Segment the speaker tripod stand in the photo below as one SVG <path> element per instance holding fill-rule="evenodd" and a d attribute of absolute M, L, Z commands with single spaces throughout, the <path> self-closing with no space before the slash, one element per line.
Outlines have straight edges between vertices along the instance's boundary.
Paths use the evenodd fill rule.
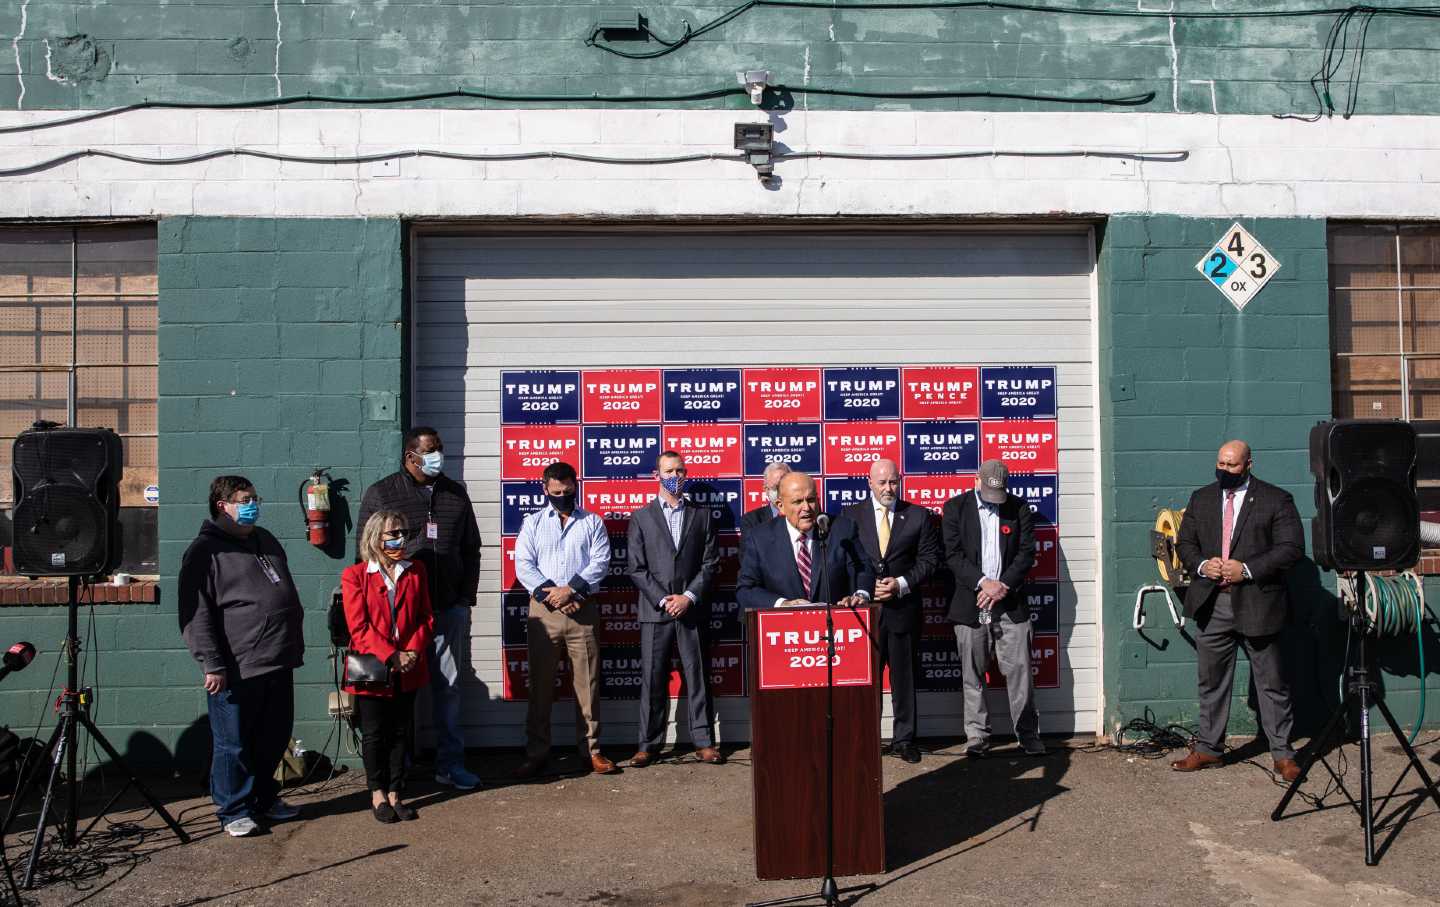
<path fill-rule="evenodd" d="M 24 871 L 22 887 L 28 890 L 33 886 L 46 833 L 58 797 L 63 797 L 64 809 L 55 813 L 56 832 L 65 848 L 74 848 L 95 826 L 130 787 L 135 787 L 149 805 L 183 843 L 189 843 L 190 836 L 137 777 L 89 716 L 90 690 L 79 688 L 78 665 L 78 600 L 79 578 L 72 575 L 69 579 L 67 632 L 62 652 L 67 664 L 66 686 L 59 700 L 57 724 L 44 750 L 52 759 L 44 789 L 36 829 Z M 77 754 L 80 748 L 79 733 L 82 728 L 124 774 L 127 782 L 109 798 L 86 827 L 77 833 L 80 780 L 77 776 Z M 0 833 L 0 840 L 8 832 L 21 802 L 38 783 L 40 772 L 38 768 L 24 777 L 12 800 Z"/>
<path fill-rule="evenodd" d="M 1406 755 L 1409 762 L 1383 799 L 1388 802 L 1412 768 L 1416 771 L 1430 797 L 1440 806 L 1440 792 L 1383 699 L 1377 695 L 1379 682 L 1372 678 L 1366 642 L 1367 637 L 1363 608 L 1366 583 L 1363 576 L 1357 586 L 1360 598 L 1350 616 L 1351 640 L 1358 640 L 1347 654 L 1346 693 L 1320 734 L 1309 743 L 1299 763 L 1300 773 L 1289 786 L 1271 815 L 1272 821 L 1281 820 L 1288 805 L 1297 794 L 1315 763 L 1319 761 L 1335 781 L 1340 791 L 1360 816 L 1363 830 L 1365 865 L 1378 865 L 1375 843 L 1372 743 L 1369 712 L 1372 705 L 1379 711 Z M 1324 754 L 1332 739 L 1342 733 L 1346 715 L 1352 707 L 1358 708 L 1360 724 L 1360 796 L 1358 801 L 1345 786 L 1343 779 L 1325 758 Z M 1336 741 L 1343 746 L 1343 736 Z"/>

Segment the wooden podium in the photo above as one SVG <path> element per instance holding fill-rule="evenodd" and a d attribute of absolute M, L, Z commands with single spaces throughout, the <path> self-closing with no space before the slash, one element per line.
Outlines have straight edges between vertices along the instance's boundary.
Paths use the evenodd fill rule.
<path fill-rule="evenodd" d="M 747 613 L 753 791 L 754 845 L 757 877 L 762 880 L 820 878 L 826 876 L 826 652 L 824 608 L 790 608 Z M 882 675 L 869 629 L 876 624 L 874 607 L 855 610 L 834 609 L 837 646 L 833 700 L 834 726 L 834 876 L 877 874 L 885 871 L 884 824 L 879 720 Z"/>

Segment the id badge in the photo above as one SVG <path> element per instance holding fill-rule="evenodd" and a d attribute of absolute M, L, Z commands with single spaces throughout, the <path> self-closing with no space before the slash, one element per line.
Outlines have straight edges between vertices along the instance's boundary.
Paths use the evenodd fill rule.
<path fill-rule="evenodd" d="M 432 520 L 426 522 L 425 532 L 426 538 L 430 540 L 438 540 L 438 524 Z"/>
<path fill-rule="evenodd" d="M 280 585 L 282 581 L 278 573 L 266 557 L 259 555 L 258 559 L 267 578 L 271 581 L 273 585 Z"/>

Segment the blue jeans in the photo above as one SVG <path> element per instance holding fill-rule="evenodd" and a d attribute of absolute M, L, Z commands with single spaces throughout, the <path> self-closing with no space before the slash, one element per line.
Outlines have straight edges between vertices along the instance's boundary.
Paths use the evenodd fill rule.
<path fill-rule="evenodd" d="M 447 772 L 454 767 L 464 768 L 465 749 L 460 724 L 462 668 L 469 648 L 470 608 L 463 605 L 434 611 L 434 635 L 429 662 L 432 715 L 436 739 L 435 768 L 437 772 Z"/>
<path fill-rule="evenodd" d="M 213 740 L 212 761 L 210 774 L 211 792 L 222 825 L 242 817 L 255 817 L 265 812 L 277 799 L 279 787 L 274 775 L 289 742 L 293 727 L 294 707 L 292 669 L 282 669 L 244 680 L 231 676 L 223 692 L 207 695 L 209 717 Z"/>

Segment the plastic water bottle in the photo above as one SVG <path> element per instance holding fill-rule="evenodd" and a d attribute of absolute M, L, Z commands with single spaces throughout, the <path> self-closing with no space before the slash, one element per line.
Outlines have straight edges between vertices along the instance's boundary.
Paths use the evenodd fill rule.
<path fill-rule="evenodd" d="M 303 744 L 303 741 L 299 738 L 295 738 L 292 753 L 297 760 L 303 760 L 307 751 Z"/>

